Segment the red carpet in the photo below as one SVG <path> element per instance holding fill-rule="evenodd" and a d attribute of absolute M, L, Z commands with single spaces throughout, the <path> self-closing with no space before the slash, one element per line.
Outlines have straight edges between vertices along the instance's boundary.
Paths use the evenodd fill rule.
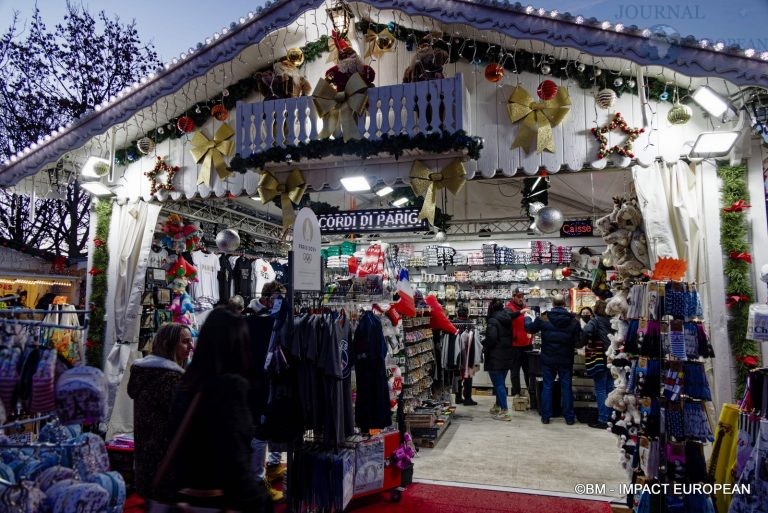
<path fill-rule="evenodd" d="M 366 497 L 352 502 L 347 510 L 359 513 L 382 513 L 387 512 L 412 513 L 523 513 L 561 512 L 576 513 L 611 513 L 610 505 L 604 502 L 525 494 L 416 483 L 408 486 L 399 503 L 394 503 L 389 500 L 389 493 Z"/>
<path fill-rule="evenodd" d="M 389 492 L 369 496 L 353 501 L 346 511 L 360 513 L 538 513 L 557 512 L 580 513 L 611 513 L 611 508 L 608 503 L 594 501 L 535 495 L 416 483 L 408 486 L 399 503 L 391 502 Z M 134 495 L 126 501 L 125 513 L 143 513 L 145 510 L 141 500 Z M 275 513 L 283 513 L 287 511 L 285 503 L 276 505 Z"/>

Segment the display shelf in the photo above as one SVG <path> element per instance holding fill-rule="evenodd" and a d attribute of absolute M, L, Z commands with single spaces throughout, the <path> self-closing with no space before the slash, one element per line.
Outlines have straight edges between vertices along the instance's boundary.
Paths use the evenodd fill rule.
<path fill-rule="evenodd" d="M 428 448 L 434 448 L 438 443 L 447 430 L 451 423 L 453 415 L 456 407 L 452 407 L 447 410 L 442 411 L 436 418 L 434 424 L 429 427 L 411 425 L 406 418 L 406 425 L 408 430 L 411 434 L 414 444 L 419 447 Z"/>
<path fill-rule="evenodd" d="M 456 271 L 469 271 L 473 270 L 482 271 L 488 271 L 508 269 L 526 269 L 530 267 L 538 268 L 540 267 L 553 268 L 569 266 L 571 262 L 565 262 L 561 263 L 524 263 L 502 264 L 451 264 L 431 266 L 410 266 L 409 269 L 423 271 L 431 271 L 432 274 L 440 274 L 441 271 L 445 273 Z"/>

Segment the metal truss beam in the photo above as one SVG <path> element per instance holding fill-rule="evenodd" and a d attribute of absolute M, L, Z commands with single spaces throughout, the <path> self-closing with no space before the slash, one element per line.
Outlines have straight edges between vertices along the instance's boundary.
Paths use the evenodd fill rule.
<path fill-rule="evenodd" d="M 282 225 L 259 219 L 251 215 L 228 208 L 198 201 L 186 201 L 163 204 L 163 209 L 168 212 L 179 214 L 183 217 L 226 225 L 230 228 L 248 233 L 258 240 L 282 246 L 287 242 Z"/>

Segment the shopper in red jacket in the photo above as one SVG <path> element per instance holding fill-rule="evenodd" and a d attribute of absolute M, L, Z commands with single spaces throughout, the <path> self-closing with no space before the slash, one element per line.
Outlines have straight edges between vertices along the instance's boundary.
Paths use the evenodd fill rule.
<path fill-rule="evenodd" d="M 532 340 L 532 336 L 525 331 L 525 316 L 521 315 L 513 321 L 512 330 L 512 334 L 513 358 L 511 372 L 511 393 L 512 397 L 521 395 L 520 372 L 522 368 L 526 386 L 527 388 L 529 381 L 528 356 L 525 352 L 533 350 Z M 525 295 L 521 288 L 515 288 L 512 299 L 507 304 L 505 308 L 512 312 L 520 312 L 526 308 Z"/>

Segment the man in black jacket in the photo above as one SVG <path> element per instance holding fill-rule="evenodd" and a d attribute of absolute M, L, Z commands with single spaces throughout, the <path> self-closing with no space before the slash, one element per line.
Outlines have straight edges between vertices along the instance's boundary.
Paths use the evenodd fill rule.
<path fill-rule="evenodd" d="M 541 363 L 543 379 L 542 399 L 540 407 L 541 421 L 545 424 L 549 423 L 552 412 L 552 390 L 555 377 L 560 379 L 563 415 L 568 425 L 575 424 L 575 418 L 573 406 L 572 380 L 575 346 L 579 341 L 581 333 L 580 324 L 575 318 L 565 307 L 565 298 L 559 294 L 553 297 L 553 308 L 533 321 L 526 317 L 525 326 L 526 331 L 533 334 L 541 332 Z"/>

